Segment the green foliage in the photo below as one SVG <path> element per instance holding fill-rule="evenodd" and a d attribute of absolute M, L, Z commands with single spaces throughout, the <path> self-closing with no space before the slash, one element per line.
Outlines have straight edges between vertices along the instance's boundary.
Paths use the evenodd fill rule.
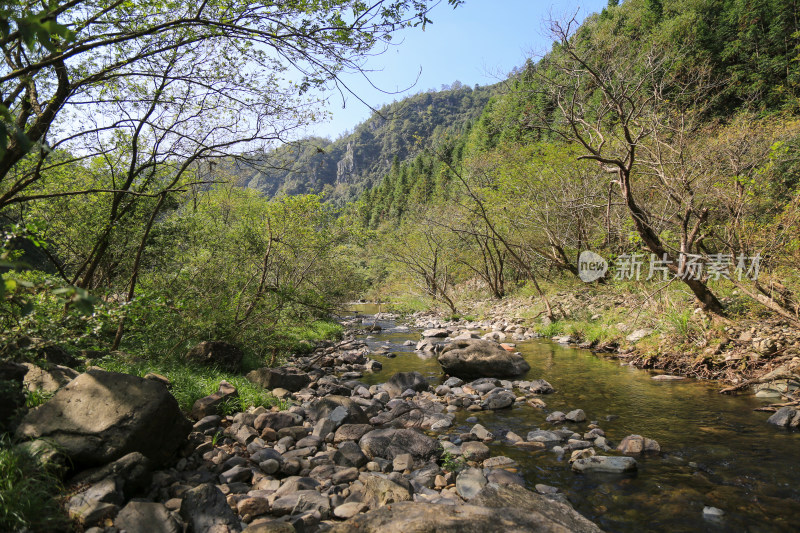
<path fill-rule="evenodd" d="M 44 464 L 24 450 L 12 446 L 8 437 L 4 436 L 0 440 L 0 529 L 4 531 L 63 531 L 69 529 L 69 524 L 56 499 L 61 487 L 57 471 Z"/>
<path fill-rule="evenodd" d="M 446 450 L 443 450 L 441 456 L 441 467 L 444 471 L 448 472 L 457 473 L 464 469 L 466 465 L 463 458 L 454 456 L 453 454 Z"/>
<path fill-rule="evenodd" d="M 560 321 L 553 321 L 545 325 L 542 325 L 536 328 L 537 333 L 544 337 L 553 337 L 561 335 L 565 332 L 565 325 Z"/>
<path fill-rule="evenodd" d="M 170 392 L 176 399 L 181 409 L 188 412 L 196 400 L 214 393 L 218 390 L 220 381 L 225 380 L 238 389 L 239 397 L 226 406 L 227 414 L 243 410 L 251 406 L 259 406 L 270 407 L 275 406 L 286 407 L 285 402 L 273 396 L 266 390 L 250 382 L 242 376 L 212 368 L 188 364 L 176 358 L 143 360 L 125 356 L 112 354 L 96 362 L 97 365 L 109 371 L 126 373 L 143 377 L 148 373 L 153 372 L 167 377 L 171 383 Z"/>
<path fill-rule="evenodd" d="M 36 390 L 25 389 L 25 405 L 27 409 L 32 409 L 41 405 L 48 401 L 55 393 L 43 391 L 38 389 Z"/>

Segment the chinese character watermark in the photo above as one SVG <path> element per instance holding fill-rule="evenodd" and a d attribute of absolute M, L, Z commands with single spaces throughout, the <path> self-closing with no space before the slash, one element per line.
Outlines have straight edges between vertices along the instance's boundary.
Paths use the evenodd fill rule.
<path fill-rule="evenodd" d="M 579 278 L 588 283 L 603 278 L 613 265 L 614 280 L 640 280 L 644 275 L 646 280 L 659 279 L 665 281 L 670 279 L 701 280 L 705 275 L 709 280 L 730 279 L 733 275 L 740 281 L 744 278 L 756 281 L 758 278 L 761 262 L 761 255 L 750 256 L 719 253 L 711 254 L 707 257 L 696 254 L 679 254 L 677 261 L 669 259 L 666 253 L 660 257 L 651 253 L 646 263 L 644 254 L 620 254 L 611 265 L 603 258 L 594 252 L 584 251 L 579 256 Z"/>

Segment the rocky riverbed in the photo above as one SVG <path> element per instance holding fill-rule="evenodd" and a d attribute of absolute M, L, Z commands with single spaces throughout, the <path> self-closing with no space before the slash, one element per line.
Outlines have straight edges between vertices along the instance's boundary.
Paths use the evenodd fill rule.
<path fill-rule="evenodd" d="M 226 417 L 217 411 L 237 390 L 223 382 L 216 394 L 198 401 L 192 410 L 193 424 L 184 419 L 159 376 L 147 380 L 94 369 L 71 380 L 61 377 L 61 388 L 51 401 L 28 415 L 18 430 L 18 436 L 45 438 L 57 442 L 74 467 L 65 506 L 85 530 L 98 531 L 391 531 L 600 531 L 599 527 L 573 509 L 574 485 L 566 492 L 531 471 L 531 463 L 548 469 L 552 464 L 591 491 L 611 489 L 624 497 L 624 486 L 653 471 L 694 472 L 713 486 L 714 471 L 673 454 L 649 433 L 652 423 L 622 433 L 613 415 L 599 419 L 597 403 L 568 396 L 547 380 L 529 375 L 536 371 L 513 345 L 536 336 L 522 327 L 439 323 L 423 317 L 409 327 L 395 324 L 395 316 L 381 315 L 347 321 L 352 330 L 342 343 L 321 345 L 311 355 L 294 358 L 286 368 L 257 370 L 247 376 L 287 401 L 286 410 L 256 408 Z M 694 515 L 704 525 L 698 529 L 733 526 L 715 498 L 706 498 Z M 387 372 L 384 368 L 403 358 L 424 368 L 440 368 L 434 372 Z M 383 327 L 403 333 L 405 347 L 379 340 Z M 666 506 L 682 501 L 672 491 L 664 494 Z M 522 412 L 541 414 L 512 422 L 509 417 Z M 789 427 L 795 419 L 793 412 L 780 413 Z M 642 508 L 641 497 L 629 499 L 631 507 Z M 91 398 L 94 409 L 75 407 Z M 780 519 L 765 530 L 782 530 Z M 596 504 L 587 515 L 599 517 Z M 493 371 L 500 377 L 477 377 Z M 648 471 L 636 475 L 643 463 Z"/>

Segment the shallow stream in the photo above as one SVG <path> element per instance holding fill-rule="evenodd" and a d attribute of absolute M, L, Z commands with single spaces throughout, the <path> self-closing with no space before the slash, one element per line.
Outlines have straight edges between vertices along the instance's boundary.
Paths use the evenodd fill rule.
<path fill-rule="evenodd" d="M 470 415 L 495 434 L 510 430 L 524 437 L 535 428 L 550 429 L 554 426 L 544 421 L 548 413 L 583 408 L 589 421 L 596 421 L 613 445 L 629 434 L 639 434 L 658 441 L 663 452 L 658 456 L 637 458 L 640 467 L 635 475 L 574 474 L 567 461 L 548 451 L 532 452 L 494 442 L 489 445 L 493 455 L 505 455 L 516 460 L 529 488 L 539 483 L 555 486 L 565 493 L 577 510 L 610 532 L 669 531 L 740 531 L 757 532 L 800 531 L 800 432 L 789 432 L 767 424 L 768 413 L 752 411 L 768 402 L 749 396 L 726 396 L 718 393 L 719 385 L 696 381 L 653 381 L 650 373 L 601 358 L 588 351 L 540 340 L 517 343 L 517 347 L 532 368 L 522 379 L 546 379 L 557 391 L 541 397 L 548 406 L 542 410 L 523 404 L 499 411 L 459 412 L 451 433 L 469 432 L 473 424 L 465 422 Z M 383 331 L 366 340 L 373 351 L 386 345 L 393 356 L 370 355 L 384 365 L 382 371 L 362 377 L 367 384 L 382 383 L 396 372 L 416 370 L 426 376 L 434 386 L 442 381 L 443 374 L 435 357 L 424 359 L 402 343 L 421 339 L 419 330 L 380 320 Z M 708 519 L 703 516 L 704 506 L 718 507 L 726 512 L 722 519 Z M 362 315 L 379 312 L 376 306 L 363 305 L 356 308 Z M 560 424 L 583 434 L 587 424 Z"/>

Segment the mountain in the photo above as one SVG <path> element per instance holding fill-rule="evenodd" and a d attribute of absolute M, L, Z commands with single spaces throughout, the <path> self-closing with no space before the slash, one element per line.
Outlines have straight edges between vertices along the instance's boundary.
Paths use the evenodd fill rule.
<path fill-rule="evenodd" d="M 456 82 L 446 90 L 423 92 L 383 107 L 354 129 L 352 133 L 334 141 L 325 138 L 311 137 L 276 149 L 268 153 L 255 164 L 247 166 L 241 164 L 234 170 L 243 186 L 261 191 L 270 197 L 284 195 L 324 192 L 328 200 L 341 204 L 357 198 L 360 193 L 377 185 L 390 170 L 395 159 L 401 162 L 410 161 L 426 146 L 445 136 L 460 134 L 478 118 L 492 95 L 497 92 L 497 86 L 471 87 Z"/>

